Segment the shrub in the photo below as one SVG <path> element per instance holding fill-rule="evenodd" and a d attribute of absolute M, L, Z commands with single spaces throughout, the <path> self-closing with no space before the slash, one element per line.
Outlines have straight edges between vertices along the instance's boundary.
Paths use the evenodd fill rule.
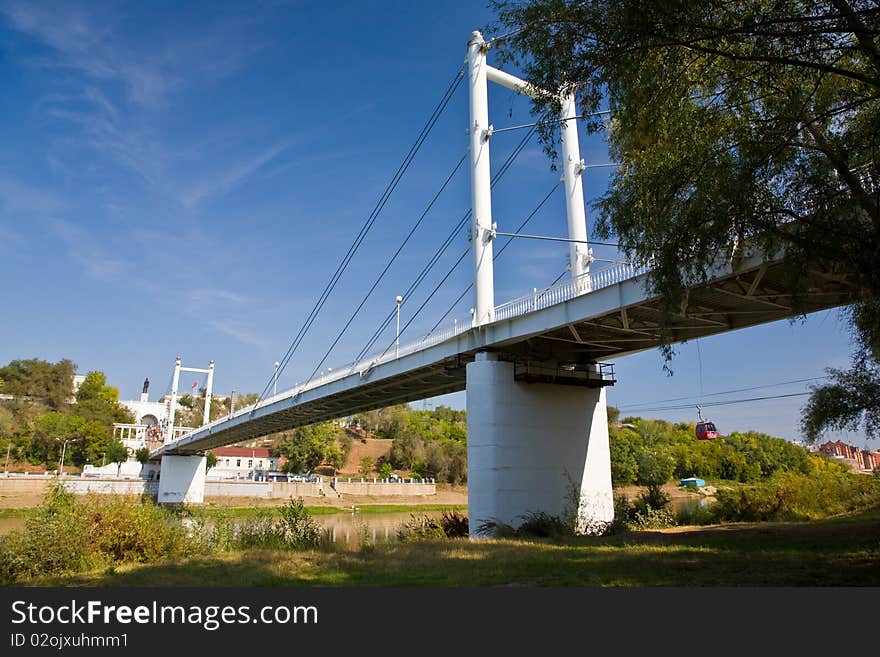
<path fill-rule="evenodd" d="M 230 541 L 231 545 L 239 549 L 308 549 L 318 547 L 322 534 L 318 524 L 305 508 L 302 499 L 295 500 L 291 498 L 285 506 L 280 508 L 280 518 L 271 513 L 264 513 L 241 523 L 234 532 L 234 538 Z M 224 528 L 217 539 L 226 540 Z"/>
<path fill-rule="evenodd" d="M 615 512 L 614 519 L 606 531 L 609 534 L 631 531 L 668 528 L 677 525 L 677 518 L 675 514 L 669 507 L 670 498 L 656 484 L 652 484 L 637 496 L 636 500 L 632 502 L 624 495 L 615 496 L 614 508 Z"/>
<path fill-rule="evenodd" d="M 680 509 L 676 515 L 676 525 L 703 525 L 712 524 L 717 521 L 715 513 L 707 498 L 696 500 L 697 504 L 687 506 Z"/>
<path fill-rule="evenodd" d="M 518 517 L 522 522 L 517 526 L 512 525 L 495 520 L 485 521 L 478 526 L 477 533 L 481 535 L 493 536 L 499 538 L 566 538 L 574 535 L 574 528 L 571 519 L 552 515 L 542 511 L 528 513 Z"/>
<path fill-rule="evenodd" d="M 880 505 L 880 482 L 873 478 L 855 474 L 844 473 L 828 468 L 820 469 L 808 475 L 792 472 L 780 472 L 763 483 L 732 489 L 721 489 L 716 493 L 717 503 L 712 507 L 718 521 L 736 521 L 805 520 L 816 519 L 873 508 Z"/>
<path fill-rule="evenodd" d="M 301 498 L 296 500 L 290 499 L 286 505 L 280 509 L 281 519 L 278 527 L 282 533 L 287 544 L 292 548 L 303 549 L 318 547 L 321 537 L 321 531 L 319 525 L 307 511 Z"/>
<path fill-rule="evenodd" d="M 438 517 L 433 518 L 426 515 L 411 515 L 409 520 L 403 523 L 397 531 L 398 539 L 404 542 L 422 540 L 437 540 L 453 538 L 465 538 L 469 536 L 469 523 L 467 517 L 455 510 L 445 511 Z"/>
<path fill-rule="evenodd" d="M 90 495 L 77 497 L 56 483 L 47 493 L 41 505 L 28 519 L 24 531 L 11 533 L 0 542 L 0 581 L 10 583 L 44 575 L 58 575 L 125 562 L 147 562 L 174 555 L 185 556 L 201 551 L 204 547 L 201 537 L 190 531 L 181 519 L 172 512 L 156 505 L 150 500 Z"/>
<path fill-rule="evenodd" d="M 391 474 L 393 470 L 392 466 L 390 462 L 385 461 L 381 465 L 379 469 L 379 477 L 382 479 L 388 479 Z"/>
<path fill-rule="evenodd" d="M 402 542 L 429 540 L 438 540 L 445 539 L 446 535 L 438 519 L 423 515 L 419 516 L 411 513 L 410 518 L 399 527 L 397 533 L 398 539 Z"/>
<path fill-rule="evenodd" d="M 88 526 L 73 495 L 57 483 L 47 493 L 40 507 L 27 520 L 23 531 L 10 533 L 0 541 L 0 581 L 7 584 L 45 574 L 59 574 L 76 572 L 90 566 Z"/>

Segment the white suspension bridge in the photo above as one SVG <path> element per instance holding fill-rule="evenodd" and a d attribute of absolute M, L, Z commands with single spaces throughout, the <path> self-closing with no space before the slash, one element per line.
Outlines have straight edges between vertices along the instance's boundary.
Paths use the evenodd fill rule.
<path fill-rule="evenodd" d="M 174 439 L 172 420 L 165 443 L 150 455 L 162 461 L 159 502 L 201 502 L 204 488 L 204 451 L 299 426 L 465 389 L 467 405 L 469 508 L 472 532 L 481 521 L 493 520 L 516 525 L 529 511 L 563 514 L 575 488 L 579 531 L 595 531 L 614 517 L 604 387 L 616 383 L 610 360 L 672 342 L 685 341 L 851 303 L 855 286 L 846 277 L 823 271 L 820 263 L 801 281 L 797 307 L 779 258 L 744 251 L 733 261 L 719 261 L 704 284 L 691 288 L 679 315 L 672 318 L 661 337 L 661 300 L 646 285 L 648 270 L 622 262 L 596 269 L 588 245 L 582 179 L 586 166 L 580 156 L 573 93 L 561 97 L 562 165 L 568 233 L 570 279 L 497 305 L 494 298 L 493 242 L 501 234 L 492 219 L 489 148 L 493 130 L 488 118 L 487 85 L 492 82 L 525 94 L 537 93 L 525 81 L 486 64 L 487 44 L 476 31 L 468 44 L 467 71 L 470 104 L 469 151 L 471 185 L 470 245 L 474 266 L 474 307 L 471 316 L 453 320 L 420 338 L 335 368 Z M 171 398 L 177 394 L 178 361 Z"/>

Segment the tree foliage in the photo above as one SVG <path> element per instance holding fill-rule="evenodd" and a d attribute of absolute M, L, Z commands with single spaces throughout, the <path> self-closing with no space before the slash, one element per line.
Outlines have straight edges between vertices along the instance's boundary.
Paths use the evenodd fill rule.
<path fill-rule="evenodd" d="M 326 464 L 338 469 L 343 465 L 345 454 L 338 440 L 341 433 L 340 427 L 335 422 L 325 422 L 297 428 L 290 434 L 284 436 L 277 448 L 280 454 L 286 457 L 287 461 L 284 466 L 284 471 L 293 473 L 310 472 L 319 466 Z"/>
<path fill-rule="evenodd" d="M 113 422 L 133 422 L 132 414 L 118 403 L 118 389 L 108 385 L 103 372 L 89 372 L 72 398 L 72 380 L 75 367 L 71 361 L 64 359 L 55 364 L 34 359 L 12 361 L 2 368 L 5 392 L 20 397 L 0 406 L 0 436 L 12 457 L 35 464 L 55 465 L 63 453 L 66 464 L 82 465 L 86 463 L 120 462 L 128 458 L 124 446 L 113 437 Z"/>
<path fill-rule="evenodd" d="M 608 190 L 597 203 L 599 237 L 617 239 L 630 259 L 651 266 L 650 284 L 663 300 L 664 324 L 687 303 L 686 288 L 704 281 L 714 264 L 737 257 L 746 241 L 764 254 L 783 253 L 797 309 L 803 271 L 821 269 L 826 276 L 845 278 L 856 290 L 849 316 L 857 336 L 854 364 L 863 374 L 837 380 L 830 393 L 817 388 L 805 411 L 805 433 L 813 439 L 825 428 L 850 424 L 864 407 L 869 387 L 856 394 L 853 386 L 876 385 L 880 318 L 880 270 L 875 259 L 880 250 L 880 10 L 872 0 L 832 0 L 824 3 L 789 0 L 712 1 L 576 0 L 503 1 L 495 3 L 501 31 L 511 35 L 499 41 L 502 60 L 517 62 L 534 85 L 555 92 L 536 99 L 536 111 L 558 113 L 557 90 L 578 90 L 580 109 L 591 131 L 604 131 L 616 167 Z M 559 122 L 545 121 L 540 130 L 549 153 L 555 154 Z M 876 436 L 876 420 L 867 423 Z"/>
<path fill-rule="evenodd" d="M 132 423 L 134 418 L 130 411 L 118 403 L 119 394 L 118 389 L 106 384 L 106 376 L 103 372 L 93 371 L 87 374 L 76 393 L 76 402 L 72 410 L 87 419 L 95 421 L 111 427 L 113 423 Z"/>
<path fill-rule="evenodd" d="M 694 476 L 743 482 L 753 482 L 766 479 L 780 472 L 793 472 L 806 474 L 812 471 L 814 458 L 804 449 L 788 441 L 757 432 L 734 432 L 712 441 L 701 441 L 694 438 L 694 424 L 626 417 L 625 422 L 634 428 L 610 428 L 610 444 L 612 477 L 615 485 L 660 485 L 672 479 Z"/>
<path fill-rule="evenodd" d="M 376 459 L 373 457 L 368 455 L 363 457 L 360 462 L 359 473 L 362 477 L 367 477 L 373 473 L 376 465 Z"/>
<path fill-rule="evenodd" d="M 190 394 L 184 394 L 177 401 L 175 425 L 195 428 L 202 426 L 204 422 L 204 413 L 205 401 L 204 390 L 198 397 Z M 231 414 L 233 398 L 212 395 L 209 417 L 209 422 Z M 234 401 L 234 410 L 238 411 L 254 403 L 258 396 L 254 393 L 236 395 Z"/>
<path fill-rule="evenodd" d="M 72 392 L 74 374 L 76 366 L 69 360 L 63 359 L 54 364 L 40 359 L 31 359 L 27 360 L 14 360 L 0 369 L 0 393 L 43 399 L 54 409 L 60 409 L 68 402 Z"/>

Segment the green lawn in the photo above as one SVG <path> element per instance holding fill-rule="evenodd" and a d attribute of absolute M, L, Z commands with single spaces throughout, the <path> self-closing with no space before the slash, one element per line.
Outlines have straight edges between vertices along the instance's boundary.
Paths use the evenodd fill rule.
<path fill-rule="evenodd" d="M 856 516 L 809 523 L 736 524 L 629 533 L 609 537 L 572 539 L 566 542 L 495 540 L 461 540 L 379 545 L 357 552 L 332 551 L 328 552 L 248 551 L 149 565 L 126 565 L 113 570 L 38 580 L 36 585 L 111 586 L 363 586 L 493 586 L 502 585 L 579 586 L 880 586 L 880 509 Z"/>

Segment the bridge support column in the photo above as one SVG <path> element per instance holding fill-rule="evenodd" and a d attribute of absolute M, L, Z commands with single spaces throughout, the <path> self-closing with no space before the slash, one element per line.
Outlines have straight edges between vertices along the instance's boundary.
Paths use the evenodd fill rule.
<path fill-rule="evenodd" d="M 467 393 L 468 476 L 470 533 L 475 537 L 482 522 L 495 521 L 515 526 L 522 524 L 524 513 L 542 512 L 572 520 L 578 533 L 597 533 L 614 519 L 605 389 L 542 383 L 521 383 L 514 380 L 514 364 L 492 360 L 492 354 L 479 353 L 476 361 L 467 365 Z"/>
<path fill-rule="evenodd" d="M 158 502 L 164 504 L 200 504 L 204 502 L 204 497 L 206 473 L 206 457 L 197 455 L 190 456 L 174 455 L 162 455 L 159 485 Z"/>

